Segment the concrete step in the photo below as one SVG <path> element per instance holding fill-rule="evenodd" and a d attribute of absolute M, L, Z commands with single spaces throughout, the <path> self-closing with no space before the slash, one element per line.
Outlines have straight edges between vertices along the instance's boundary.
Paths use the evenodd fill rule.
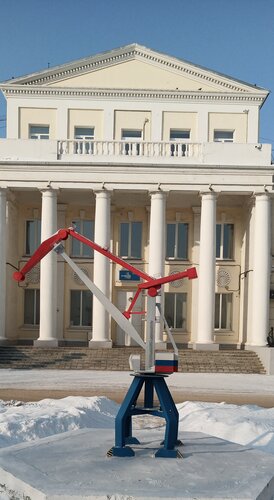
<path fill-rule="evenodd" d="M 29 369 L 39 368 L 44 369 L 113 370 L 129 371 L 129 355 L 140 353 L 142 361 L 144 362 L 144 350 L 133 347 L 126 347 L 107 349 L 90 349 L 86 347 L 77 347 L 37 348 L 29 346 L 4 346 L 0 348 L 0 368 Z M 179 371 L 191 373 L 199 372 L 214 373 L 249 373 L 264 374 L 265 370 L 257 354 L 251 351 L 231 349 L 216 351 L 194 351 L 190 349 L 179 349 Z"/>

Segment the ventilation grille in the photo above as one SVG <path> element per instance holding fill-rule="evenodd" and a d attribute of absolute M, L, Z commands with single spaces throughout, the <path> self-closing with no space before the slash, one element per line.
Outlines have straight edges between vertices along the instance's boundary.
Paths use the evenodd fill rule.
<path fill-rule="evenodd" d="M 216 282 L 218 286 L 219 287 L 223 288 L 227 287 L 230 283 L 231 281 L 231 277 L 229 273 L 229 272 L 224 269 L 219 269 L 217 273 Z"/>
<path fill-rule="evenodd" d="M 81 279 L 79 277 L 74 271 L 72 274 L 73 281 L 79 285 L 83 285 L 83 283 Z M 89 277 L 89 273 L 87 269 L 82 267 L 80 267 L 81 271 L 88 277 Z"/>

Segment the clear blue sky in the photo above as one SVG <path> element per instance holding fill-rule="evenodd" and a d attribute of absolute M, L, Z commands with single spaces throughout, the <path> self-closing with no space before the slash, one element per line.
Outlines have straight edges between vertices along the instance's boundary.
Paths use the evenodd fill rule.
<path fill-rule="evenodd" d="M 0 0 L 0 81 L 45 69 L 48 65 L 53 66 L 135 42 L 156 50 L 178 57 L 262 87 L 274 91 L 274 0 Z M 261 116 L 261 141 L 274 144 L 274 98 L 271 94 L 262 109 Z M 5 109 L 3 96 L 0 101 L 0 136 L 4 135 L 4 120 Z"/>

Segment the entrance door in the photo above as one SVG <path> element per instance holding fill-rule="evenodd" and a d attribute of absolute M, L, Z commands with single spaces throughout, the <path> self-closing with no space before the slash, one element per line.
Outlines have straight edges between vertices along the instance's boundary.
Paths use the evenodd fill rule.
<path fill-rule="evenodd" d="M 135 292 L 129 290 L 125 291 L 118 291 L 118 309 L 122 312 L 126 310 L 130 304 L 130 301 L 133 297 Z M 137 346 L 138 344 L 127 334 L 123 331 L 119 325 L 117 325 L 117 345 L 126 346 Z M 131 322 L 141 337 L 142 337 L 142 314 L 133 314 L 130 319 Z M 142 310 L 142 297 L 139 295 L 137 302 L 134 307 L 134 311 L 138 311 L 138 312 Z"/>

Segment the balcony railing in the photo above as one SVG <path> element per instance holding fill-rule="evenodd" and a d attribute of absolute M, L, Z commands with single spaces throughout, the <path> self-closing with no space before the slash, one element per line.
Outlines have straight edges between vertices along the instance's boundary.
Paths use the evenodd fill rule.
<path fill-rule="evenodd" d="M 151 158 L 154 157 L 172 158 L 194 157 L 198 158 L 201 150 L 201 144 L 197 143 L 171 142 L 160 142 L 130 141 L 107 141 L 85 140 L 62 140 L 58 142 L 58 152 L 59 158 L 67 155 L 96 156 L 120 156 L 143 157 Z"/>

